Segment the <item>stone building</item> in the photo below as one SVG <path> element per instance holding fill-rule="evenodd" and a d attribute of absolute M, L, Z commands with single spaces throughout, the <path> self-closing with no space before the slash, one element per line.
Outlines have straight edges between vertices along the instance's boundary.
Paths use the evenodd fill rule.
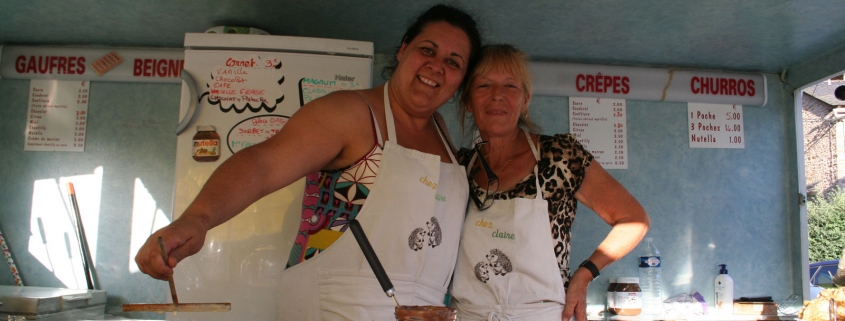
<path fill-rule="evenodd" d="M 808 197 L 823 195 L 829 192 L 836 186 L 845 186 L 845 101 L 837 99 L 834 95 L 834 90 L 840 86 L 845 86 L 845 80 L 837 80 L 824 81 L 805 89 L 802 98 L 802 108 L 805 160 L 805 172 Z"/>

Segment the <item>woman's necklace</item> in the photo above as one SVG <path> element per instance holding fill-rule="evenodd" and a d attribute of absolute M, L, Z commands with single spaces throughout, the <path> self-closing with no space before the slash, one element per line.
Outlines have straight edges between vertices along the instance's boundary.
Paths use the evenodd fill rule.
<path fill-rule="evenodd" d="M 514 160 L 516 153 L 518 145 L 516 144 L 514 145 L 516 145 L 509 160 L 499 169 L 499 172 L 503 171 L 506 166 L 507 166 Z M 489 159 L 492 153 L 485 156 Z"/>
<path fill-rule="evenodd" d="M 505 167 L 511 163 L 515 157 L 515 152 L 514 152 L 509 160 L 501 167 L 499 171 L 503 171 Z"/>

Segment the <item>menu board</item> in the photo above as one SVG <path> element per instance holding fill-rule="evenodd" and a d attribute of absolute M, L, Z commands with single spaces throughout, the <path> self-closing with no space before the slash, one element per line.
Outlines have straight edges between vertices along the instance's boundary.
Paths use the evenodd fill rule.
<path fill-rule="evenodd" d="M 249 118 L 242 121 L 235 125 L 229 132 L 226 137 L 227 144 L 229 149 L 233 154 L 245 148 L 262 142 L 269 139 L 280 131 L 288 121 L 289 117 L 277 115 L 261 115 Z"/>
<path fill-rule="evenodd" d="M 341 76 L 336 76 L 335 79 L 303 78 L 299 80 L 300 107 L 316 99 L 338 90 L 346 90 L 365 89 L 364 85 L 360 81 L 356 81 L 355 77 Z"/>
<path fill-rule="evenodd" d="M 225 113 L 233 112 L 239 114 L 248 110 L 254 113 L 264 110 L 268 112 L 274 112 L 278 105 L 285 99 L 282 87 L 285 78 L 281 70 L 281 62 L 279 58 L 270 56 L 261 57 L 256 54 L 249 54 L 242 57 L 230 57 L 226 59 L 224 64 L 213 67 L 211 80 L 206 84 L 208 91 L 202 94 L 207 97 L 208 103 L 219 106 L 220 110 Z"/>
<path fill-rule="evenodd" d="M 24 150 L 29 151 L 61 151 L 84 152 L 89 88 L 89 81 L 36 80 L 31 80 Z"/>
<path fill-rule="evenodd" d="M 570 113 L 570 132 L 585 148 L 591 152 L 595 159 L 606 169 L 628 169 L 627 140 L 627 131 L 626 100 L 620 99 L 569 97 Z"/>
<path fill-rule="evenodd" d="M 742 105 L 705 104 L 703 103 L 688 103 L 689 131 L 689 140 L 690 148 L 730 148 L 745 149 L 744 130 L 744 122 L 742 118 Z"/>

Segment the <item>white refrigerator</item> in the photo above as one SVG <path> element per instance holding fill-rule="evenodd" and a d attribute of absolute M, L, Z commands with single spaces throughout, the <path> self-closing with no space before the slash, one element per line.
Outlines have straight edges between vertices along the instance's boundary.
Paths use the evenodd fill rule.
<path fill-rule="evenodd" d="M 177 218 L 192 201 L 215 168 L 234 153 L 273 136 L 301 106 L 310 101 L 336 90 L 371 88 L 373 65 L 373 42 L 263 35 L 188 33 L 185 38 L 185 56 L 180 117 L 177 133 L 176 166 L 173 217 Z M 228 222 L 209 231 L 201 252 L 182 261 L 173 271 L 179 303 L 200 303 L 231 302 L 232 311 L 224 313 L 168 313 L 166 317 L 172 320 L 276 320 L 279 293 L 296 289 L 283 289 L 278 278 L 284 270 L 300 221 L 304 179 L 265 197 Z M 219 137 L 219 144 L 212 143 L 214 136 Z"/>

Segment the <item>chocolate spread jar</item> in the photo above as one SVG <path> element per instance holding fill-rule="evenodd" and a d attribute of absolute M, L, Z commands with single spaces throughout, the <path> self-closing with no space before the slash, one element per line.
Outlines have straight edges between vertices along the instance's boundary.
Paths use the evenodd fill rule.
<path fill-rule="evenodd" d="M 609 285 L 607 289 L 607 307 L 606 307 L 608 312 L 613 313 L 615 297 L 615 289 L 618 284 L 617 279 L 618 278 L 610 278 L 609 283 Z"/>
<path fill-rule="evenodd" d="M 642 309 L 642 293 L 638 283 L 639 283 L 639 278 L 633 277 L 628 277 L 624 278 L 617 278 L 617 285 L 614 292 L 614 307 L 611 312 L 625 316 L 635 316 L 640 314 Z"/>

